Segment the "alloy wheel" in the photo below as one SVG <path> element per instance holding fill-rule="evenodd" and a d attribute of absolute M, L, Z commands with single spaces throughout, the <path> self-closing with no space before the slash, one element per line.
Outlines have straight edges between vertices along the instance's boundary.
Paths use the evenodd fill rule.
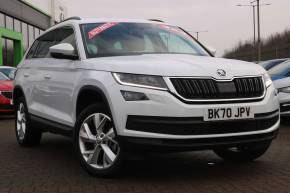
<path fill-rule="evenodd" d="M 118 143 L 115 139 L 116 137 L 113 126 L 112 121 L 110 117 L 102 113 L 95 113 L 86 118 L 82 124 L 79 133 L 79 143 L 80 151 L 82 155 L 84 160 L 92 167 L 98 169 L 105 169 L 111 167 L 117 159 L 120 151 L 120 147 Z"/>
<path fill-rule="evenodd" d="M 19 135 L 17 135 L 20 140 L 23 140 L 25 136 L 26 128 L 26 120 L 25 107 L 23 103 L 20 103 L 18 107 L 17 114 L 17 134 Z"/>

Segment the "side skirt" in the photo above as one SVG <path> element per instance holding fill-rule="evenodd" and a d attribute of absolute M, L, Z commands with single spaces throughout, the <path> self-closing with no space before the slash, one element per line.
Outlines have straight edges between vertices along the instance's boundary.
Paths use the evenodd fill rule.
<path fill-rule="evenodd" d="M 73 129 L 73 127 L 69 126 L 56 122 L 50 120 L 34 115 L 30 114 L 30 116 L 32 123 L 33 127 L 38 128 L 43 131 L 46 132 L 50 132 L 56 134 L 58 134 L 69 137 L 72 137 Z"/>

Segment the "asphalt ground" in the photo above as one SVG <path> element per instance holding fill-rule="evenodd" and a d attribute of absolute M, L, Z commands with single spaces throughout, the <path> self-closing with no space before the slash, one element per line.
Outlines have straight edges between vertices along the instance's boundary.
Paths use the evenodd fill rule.
<path fill-rule="evenodd" d="M 19 147 L 15 138 L 14 127 L 14 119 L 7 117 L 0 118 L 0 193 L 49 193 L 53 192 L 64 193 L 80 193 L 84 192 L 91 193 L 157 193 L 190 193 L 194 192 L 201 193 L 249 193 L 253 192 L 278 193 L 283 193 L 290 192 L 290 121 L 283 120 L 278 136 L 267 153 L 256 161 L 242 164 L 225 162 L 210 151 L 193 152 L 169 154 L 150 154 L 145 156 L 133 157 L 125 162 L 122 172 L 118 177 L 112 178 L 101 178 L 93 177 L 86 173 L 80 166 L 73 152 L 71 140 L 61 136 L 50 134 L 44 134 L 42 141 L 40 146 L 32 148 L 23 148 Z"/>

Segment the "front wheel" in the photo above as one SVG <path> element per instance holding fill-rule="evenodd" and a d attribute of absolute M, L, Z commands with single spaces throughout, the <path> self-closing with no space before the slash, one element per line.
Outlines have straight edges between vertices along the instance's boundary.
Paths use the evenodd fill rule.
<path fill-rule="evenodd" d="M 88 107 L 82 112 L 78 118 L 75 129 L 74 140 L 76 152 L 80 160 L 82 166 L 91 174 L 101 176 L 109 176 L 116 173 L 120 168 L 122 160 L 122 152 L 115 131 L 113 122 L 111 117 L 106 108 L 102 105 L 95 104 Z"/>
<path fill-rule="evenodd" d="M 227 161 L 242 162 L 252 161 L 258 158 L 264 154 L 268 149 L 271 143 L 272 142 L 259 142 L 261 143 L 257 143 L 246 145 L 230 148 L 219 148 L 214 150 L 215 153 L 220 157 Z"/>

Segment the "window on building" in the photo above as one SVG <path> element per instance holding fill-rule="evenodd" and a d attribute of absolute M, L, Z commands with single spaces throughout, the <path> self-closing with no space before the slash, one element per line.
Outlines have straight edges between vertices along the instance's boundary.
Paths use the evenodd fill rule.
<path fill-rule="evenodd" d="M 0 27 L 5 27 L 4 22 L 5 24 L 4 20 L 4 16 L 1 12 L 0 14 Z"/>
<path fill-rule="evenodd" d="M 28 28 L 26 23 L 22 22 L 21 25 L 22 25 L 22 29 L 23 41 L 24 49 L 26 50 L 28 47 L 29 43 L 28 39 L 29 41 L 28 34 Z"/>
<path fill-rule="evenodd" d="M 19 20 L 15 19 L 14 20 L 14 31 L 19 32 L 21 32 L 21 22 Z"/>
<path fill-rule="evenodd" d="M 34 40 L 34 30 L 33 26 L 29 25 L 28 30 L 29 28 L 28 32 L 29 40 L 29 46 L 31 46 Z"/>
<path fill-rule="evenodd" d="M 39 37 L 40 33 L 38 28 L 34 28 L 35 34 L 35 39 Z"/>
<path fill-rule="evenodd" d="M 10 16 L 5 16 L 6 22 L 6 28 L 12 30 L 13 30 L 13 18 L 9 17 Z"/>

